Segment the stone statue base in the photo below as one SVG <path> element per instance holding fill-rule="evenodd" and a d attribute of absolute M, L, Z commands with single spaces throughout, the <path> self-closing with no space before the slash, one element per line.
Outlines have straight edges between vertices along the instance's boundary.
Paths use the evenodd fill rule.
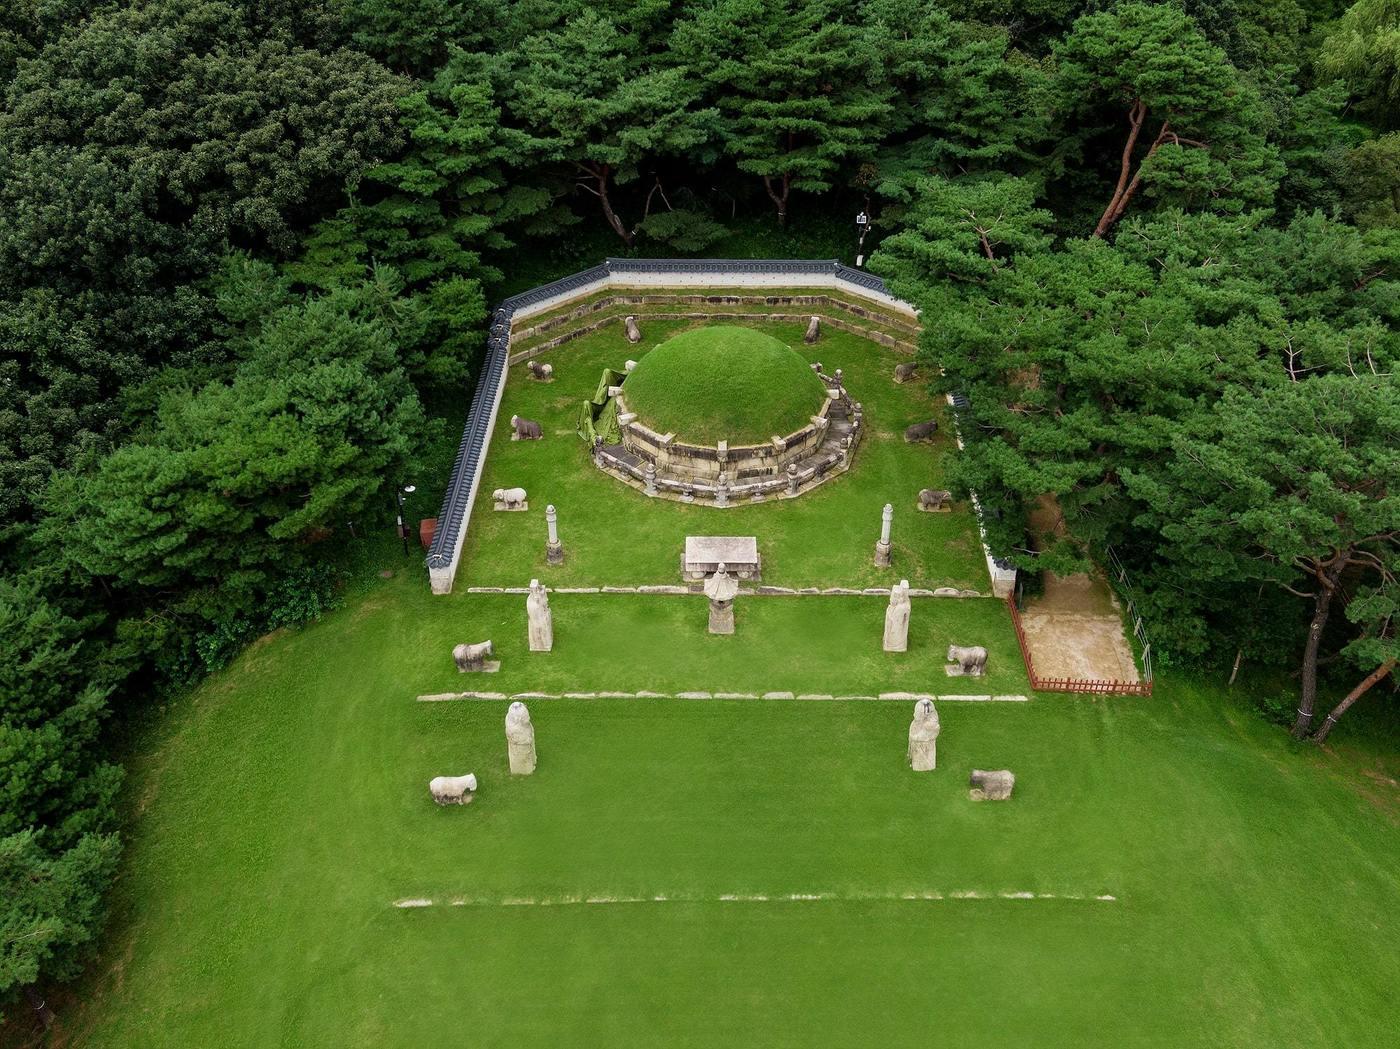
<path fill-rule="evenodd" d="M 458 669 L 460 673 L 482 673 L 491 674 L 499 672 L 502 665 L 500 661 L 486 661 L 480 665 L 460 667 Z"/>
<path fill-rule="evenodd" d="M 951 513 L 952 507 L 949 501 L 936 508 L 926 507 L 921 504 L 916 504 L 916 508 L 919 512 L 930 513 Z"/>
<path fill-rule="evenodd" d="M 945 664 L 944 669 L 947 676 L 958 677 L 963 676 L 982 677 L 985 671 L 977 669 L 965 671 L 961 665 L 954 663 L 952 664 Z"/>
<path fill-rule="evenodd" d="M 533 744 L 522 745 L 508 742 L 508 750 L 509 770 L 511 775 L 532 775 L 536 768 L 536 759 L 535 748 Z"/>
<path fill-rule="evenodd" d="M 734 608 L 732 602 L 726 602 L 721 607 L 712 602 L 710 607 L 709 618 L 709 634 L 731 635 L 735 633 L 735 627 Z"/>
<path fill-rule="evenodd" d="M 435 803 L 441 806 L 452 805 L 466 805 L 472 803 L 475 797 L 475 792 L 466 792 L 459 796 L 454 798 L 443 796 L 434 796 Z"/>
<path fill-rule="evenodd" d="M 564 561 L 564 549 L 561 542 L 554 544 L 547 544 L 547 550 L 546 555 L 547 563 L 551 565 L 561 565 Z"/>
<path fill-rule="evenodd" d="M 528 501 L 514 504 L 498 501 L 494 503 L 494 510 L 500 512 L 520 512 L 527 511 L 529 507 Z"/>
<path fill-rule="evenodd" d="M 874 555 L 874 563 L 876 567 L 891 567 L 891 545 L 877 542 Z"/>
<path fill-rule="evenodd" d="M 912 770 L 916 772 L 932 771 L 936 770 L 936 742 L 917 742 L 911 741 L 909 755 Z"/>

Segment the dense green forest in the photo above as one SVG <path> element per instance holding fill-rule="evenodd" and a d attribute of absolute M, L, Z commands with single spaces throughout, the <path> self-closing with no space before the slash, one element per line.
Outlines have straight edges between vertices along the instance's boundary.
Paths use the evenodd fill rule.
<path fill-rule="evenodd" d="M 880 245 L 868 265 L 928 315 L 922 351 L 942 368 L 935 389 L 967 394 L 957 484 L 978 491 L 991 516 L 993 546 L 1032 572 L 1116 553 L 1134 577 L 1160 657 L 1179 664 L 1295 666 L 1298 737 L 1324 738 L 1341 713 L 1319 708 L 1319 674 L 1344 683 L 1343 711 L 1395 664 L 1400 535 L 1400 2 L 1311 0 L 594 0 L 11 0 L 0 12 L 0 921 L 0 998 L 71 978 L 99 928 L 119 849 L 110 727 L 158 693 L 186 685 L 268 629 L 317 616 L 353 570 L 340 536 L 392 522 L 392 489 L 459 426 L 493 299 L 613 255 L 855 255 L 854 213 L 871 213 Z M 1027 533 L 1027 505 L 1049 492 L 1064 510 L 1069 536 L 1037 545 Z"/>

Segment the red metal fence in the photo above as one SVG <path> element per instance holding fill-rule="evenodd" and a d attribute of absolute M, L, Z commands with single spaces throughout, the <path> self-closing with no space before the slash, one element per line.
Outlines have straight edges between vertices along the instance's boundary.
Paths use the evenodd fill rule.
<path fill-rule="evenodd" d="M 1106 694 L 1152 696 L 1153 682 L 1150 678 L 1143 681 L 1128 681 L 1064 678 L 1041 678 L 1036 672 L 1019 611 L 1016 607 L 1014 597 L 1008 597 L 1007 602 L 1027 673 L 1033 690 L 1040 691 L 1085 694 Z"/>

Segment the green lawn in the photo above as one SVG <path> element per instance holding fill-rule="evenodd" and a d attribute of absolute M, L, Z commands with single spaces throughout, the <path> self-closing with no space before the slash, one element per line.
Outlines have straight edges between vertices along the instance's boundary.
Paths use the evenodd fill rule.
<path fill-rule="evenodd" d="M 772 436 L 784 437 L 806 426 L 827 400 L 827 389 L 805 358 L 779 340 L 755 329 L 731 324 L 712 324 L 679 333 L 643 354 L 634 373 L 626 378 L 624 390 L 628 410 L 637 413 L 642 422 L 660 434 L 673 433 L 683 442 L 713 444 L 725 439 L 731 446 L 765 444 Z"/>
<path fill-rule="evenodd" d="M 379 584 L 315 626 L 266 638 L 169 712 L 136 761 L 128 791 L 134 824 L 105 952 L 73 999 L 60 1003 L 67 1044 L 94 1047 L 493 1047 L 936 1046 L 1391 1047 L 1400 962 L 1393 936 L 1400 899 L 1400 837 L 1395 810 L 1354 787 L 1354 770 L 1187 680 L 1161 680 L 1154 699 L 1037 697 L 1027 704 L 943 704 L 938 772 L 916 776 L 903 766 L 907 703 L 550 700 L 533 704 L 541 764 L 534 778 L 507 777 L 501 702 L 415 703 L 415 693 L 458 687 L 738 687 L 871 691 L 896 682 L 949 691 L 931 647 L 944 633 L 1005 635 L 996 601 L 916 601 L 914 627 L 924 646 L 895 660 L 878 653 L 879 599 L 757 599 L 741 604 L 738 635 L 710 639 L 694 598 L 556 597 L 556 653 L 530 656 L 523 649 L 523 597 L 428 596 L 417 572 Z M 449 641 L 495 634 L 506 668 L 494 677 L 462 677 L 445 666 Z M 436 808 L 424 788 L 430 775 L 473 770 L 481 777 L 480 798 L 469 808 Z M 968 802 L 965 779 L 972 766 L 1014 768 L 1018 793 L 1009 804 Z M 993 672 L 1019 675 L 1003 642 L 995 642 Z M 646 903 L 564 903 L 585 897 L 645 898 Z M 433 908 L 397 910 L 393 900 L 432 898 Z"/>
<path fill-rule="evenodd" d="M 794 586 L 873 586 L 908 577 L 915 586 L 990 589 L 973 515 L 965 506 L 947 514 L 920 514 L 914 508 L 920 488 L 943 487 L 943 459 L 957 449 L 946 434 L 933 444 L 905 445 L 901 434 L 910 423 L 945 414 L 919 383 L 893 384 L 894 365 L 908 358 L 854 335 L 829 330 L 815 347 L 802 345 L 802 325 L 766 324 L 757 326 L 830 370 L 842 367 L 848 389 L 864 406 L 868 434 L 857 450 L 851 471 L 800 498 L 723 509 L 651 499 L 596 470 L 574 429 L 580 404 L 593 394 L 602 371 L 638 357 L 639 348 L 628 344 L 620 326 L 613 326 L 565 345 L 542 358 L 554 364 L 556 381 L 544 385 L 527 379 L 523 363 L 511 370 L 456 582 L 457 587 L 523 585 L 534 575 L 553 585 L 679 583 L 680 559 L 686 534 L 757 535 L 767 583 Z M 876 569 L 871 562 L 885 502 L 895 505 L 892 570 Z M 546 565 L 544 510 L 549 502 L 556 505 L 567 562 L 556 569 Z M 494 513 L 489 496 L 491 490 L 525 486 L 531 499 L 528 513 Z M 546 436 L 542 442 L 509 441 L 511 414 L 542 421 Z M 645 330 L 648 349 L 690 324 L 651 322 Z"/>

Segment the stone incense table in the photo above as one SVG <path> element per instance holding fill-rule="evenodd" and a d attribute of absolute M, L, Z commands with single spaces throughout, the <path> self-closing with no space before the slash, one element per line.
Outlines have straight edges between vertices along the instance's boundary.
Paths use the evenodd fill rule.
<path fill-rule="evenodd" d="M 761 563 L 755 536 L 687 536 L 681 569 L 685 582 L 696 582 L 706 579 L 723 565 L 738 579 L 751 582 L 761 579 Z"/>

